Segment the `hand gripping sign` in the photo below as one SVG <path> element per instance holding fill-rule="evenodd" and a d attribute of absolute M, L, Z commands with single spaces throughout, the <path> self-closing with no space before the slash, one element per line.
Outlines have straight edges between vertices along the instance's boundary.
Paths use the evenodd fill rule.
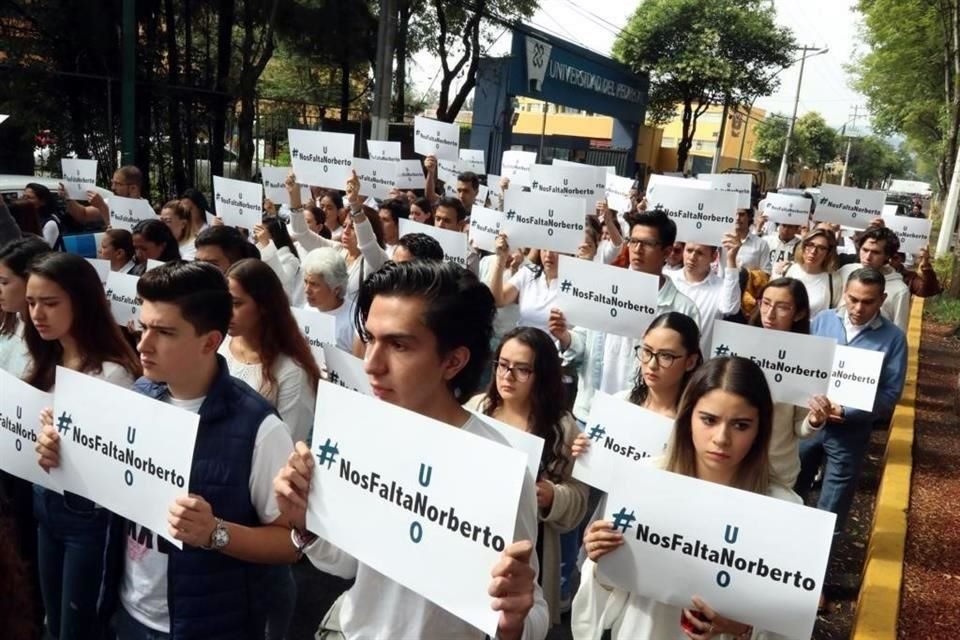
<path fill-rule="evenodd" d="M 156 213 L 146 199 L 138 198 L 129 198 L 111 195 L 108 202 L 110 223 L 112 228 L 125 229 L 132 232 L 135 226 L 142 221 L 159 219 Z"/>
<path fill-rule="evenodd" d="M 886 195 L 884 191 L 869 190 L 825 184 L 820 187 L 820 193 L 816 198 L 816 206 L 814 212 L 814 219 L 818 221 L 832 223 L 857 229 L 866 229 L 874 218 L 881 217 Z"/>
<path fill-rule="evenodd" d="M 504 217 L 501 223 L 501 232 L 507 234 L 511 247 L 516 248 L 525 247 L 574 254 L 583 241 L 586 216 L 580 199 L 554 195 L 519 191 L 512 188 L 506 192 Z"/>
<path fill-rule="evenodd" d="M 671 184 L 652 187 L 647 190 L 648 209 L 663 209 L 677 226 L 676 240 L 680 242 L 688 242 L 718 246 L 725 233 L 732 231 L 736 221 L 737 201 L 737 193 L 702 189 L 698 187 L 676 186 Z"/>
<path fill-rule="evenodd" d="M 298 181 L 303 184 L 327 188 L 342 189 L 351 176 L 352 162 L 354 154 L 354 134 L 328 133 L 328 132 L 288 129 L 288 135 L 292 166 Z"/>
<path fill-rule="evenodd" d="M 500 228 L 504 215 L 501 211 L 480 206 L 475 204 L 471 211 L 470 219 L 469 240 L 478 249 L 492 253 L 496 251 L 495 240 Z"/>
<path fill-rule="evenodd" d="M 439 228 L 430 225 L 426 225 L 409 219 L 400 219 L 398 231 L 400 237 L 413 233 L 421 233 L 434 238 L 441 246 L 444 252 L 445 261 L 456 263 L 462 267 L 467 268 L 467 256 L 469 252 L 467 233 Z"/>
<path fill-rule="evenodd" d="M 929 244 L 932 225 L 932 220 L 923 218 L 915 218 L 884 214 L 883 218 L 886 226 L 895 233 L 900 241 L 900 250 L 908 255 L 916 255 Z"/>
<path fill-rule="evenodd" d="M 563 255 L 559 257 L 558 276 L 560 281 L 557 305 L 564 313 L 569 324 L 629 337 L 641 337 L 656 315 L 659 277 L 648 274 Z"/>
<path fill-rule="evenodd" d="M 254 226 L 261 223 L 263 212 L 263 184 L 255 183 L 214 176 L 213 180 L 216 215 L 221 218 L 225 225 L 239 227 L 252 230 Z"/>
<path fill-rule="evenodd" d="M 134 521 L 163 536 L 179 549 L 183 544 L 169 536 L 167 519 L 169 507 L 177 498 L 188 494 L 199 415 L 89 376 L 58 366 L 54 404 L 54 424 L 60 436 L 60 466 L 51 471 L 63 489 L 87 498 L 130 520 Z"/>
<path fill-rule="evenodd" d="M 372 197 L 380 200 L 384 200 L 390 197 L 390 192 L 395 188 L 397 180 L 397 166 L 395 162 L 354 158 L 352 163 L 360 181 L 360 194 Z"/>
<path fill-rule="evenodd" d="M 307 527 L 319 537 L 493 637 L 496 631 L 499 614 L 491 609 L 488 591 L 491 572 L 504 548 L 513 541 L 520 496 L 526 472 L 526 456 L 502 444 L 326 382 L 319 383 L 312 449 L 316 462 L 308 500 Z"/>
<path fill-rule="evenodd" d="M 857 348 L 837 344 L 827 398 L 839 405 L 867 411 L 873 411 L 877 388 L 882 371 L 884 352 Z"/>
<path fill-rule="evenodd" d="M 414 123 L 414 149 L 416 153 L 424 156 L 433 155 L 439 159 L 455 161 L 459 159 L 459 147 L 460 129 L 458 124 L 448 123 L 416 115 Z"/>
<path fill-rule="evenodd" d="M 798 505 L 799 499 L 786 488 L 773 489 L 778 499 L 640 465 L 617 461 L 618 478 L 601 507 L 604 518 L 613 522 L 615 529 L 624 535 L 625 545 L 599 559 L 598 566 L 601 582 L 678 607 L 689 607 L 693 595 L 698 594 L 721 616 L 795 639 L 811 638 L 832 540 L 835 514 Z"/>
<path fill-rule="evenodd" d="M 35 450 L 40 430 L 40 414 L 43 409 L 53 406 L 53 395 L 39 390 L 0 368 L 0 452 L 0 470 L 4 471 L 31 483 L 62 493 L 57 477 L 46 472 L 37 464 L 37 454 Z"/>
<path fill-rule="evenodd" d="M 111 312 L 118 325 L 127 326 L 129 322 L 138 322 L 143 301 L 137 293 L 137 284 L 139 276 L 118 272 L 110 271 L 107 276 L 105 287 L 105 295 L 110 304 Z"/>
<path fill-rule="evenodd" d="M 291 171 L 291 167 L 287 166 L 283 167 L 279 167 L 261 166 L 260 169 L 265 198 L 270 200 L 277 205 L 281 204 L 290 205 L 290 197 L 286 187 L 285 182 Z M 300 189 L 301 203 L 305 205 L 312 203 L 312 197 L 308 186 L 300 184 Z"/>

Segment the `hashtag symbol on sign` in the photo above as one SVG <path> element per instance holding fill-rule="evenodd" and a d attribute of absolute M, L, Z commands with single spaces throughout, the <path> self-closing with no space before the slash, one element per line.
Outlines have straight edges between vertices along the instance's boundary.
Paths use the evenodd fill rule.
<path fill-rule="evenodd" d="M 716 347 L 715 352 L 715 356 L 718 357 L 726 356 L 730 353 L 730 349 L 727 345 L 721 344 Z"/>
<path fill-rule="evenodd" d="M 560 286 L 561 292 L 566 293 L 571 289 L 572 283 L 568 280 L 563 280 Z"/>
<path fill-rule="evenodd" d="M 508 221 L 512 221 L 516 215 L 514 210 L 510 210 L 506 212 L 506 217 Z"/>
<path fill-rule="evenodd" d="M 599 441 L 605 434 L 605 429 L 601 425 L 597 424 L 596 426 L 592 427 L 589 433 L 589 439 L 595 441 Z"/>
<path fill-rule="evenodd" d="M 62 434 L 69 431 L 70 427 L 72 424 L 72 417 L 64 412 L 58 419 L 57 426 L 58 432 Z"/>
<path fill-rule="evenodd" d="M 339 450 L 336 443 L 332 443 L 328 437 L 325 443 L 319 447 L 318 463 L 321 465 L 326 464 L 328 469 L 335 463 Z"/>
<path fill-rule="evenodd" d="M 339 374 L 335 371 L 330 371 L 329 374 L 329 382 L 333 383 L 334 384 L 340 384 L 340 378 Z"/>
<path fill-rule="evenodd" d="M 633 510 L 629 513 L 626 512 L 625 508 L 621 508 L 621 510 L 613 515 L 613 527 L 615 530 L 619 529 L 621 533 L 625 534 L 628 529 L 632 528 L 632 522 L 636 520 Z"/>

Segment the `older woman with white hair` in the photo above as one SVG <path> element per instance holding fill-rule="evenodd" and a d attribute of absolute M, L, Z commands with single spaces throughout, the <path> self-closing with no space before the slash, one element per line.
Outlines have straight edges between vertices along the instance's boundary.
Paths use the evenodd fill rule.
<path fill-rule="evenodd" d="M 322 247 L 309 251 L 302 264 L 304 275 L 304 291 L 307 305 L 319 311 L 333 315 L 335 319 L 336 346 L 344 351 L 352 352 L 355 334 L 353 319 L 353 302 L 346 297 L 346 293 L 349 277 L 345 259 L 338 250 L 331 247 Z"/>

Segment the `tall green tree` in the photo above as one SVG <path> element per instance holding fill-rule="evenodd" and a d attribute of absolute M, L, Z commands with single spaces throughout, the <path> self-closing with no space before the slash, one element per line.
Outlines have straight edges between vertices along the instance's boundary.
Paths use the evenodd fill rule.
<path fill-rule="evenodd" d="M 765 0 L 647 0 L 639 6 L 614 44 L 613 55 L 636 71 L 649 73 L 651 80 L 651 99 L 655 110 L 662 111 L 669 105 L 679 105 L 682 129 L 678 150 L 678 171 L 682 171 L 694 139 L 698 119 L 712 105 L 746 106 L 757 96 L 770 95 L 780 84 L 775 74 L 790 63 L 790 54 L 795 45 L 791 29 L 776 25 L 774 6 Z"/>
<path fill-rule="evenodd" d="M 816 112 L 808 112 L 797 120 L 794 134 L 800 142 L 802 150 L 800 154 L 803 164 L 817 171 L 817 183 L 821 182 L 826 165 L 836 159 L 840 151 L 840 139 L 836 131 L 828 125 L 822 116 Z"/>
<path fill-rule="evenodd" d="M 783 153 L 789 125 L 789 116 L 777 113 L 772 113 L 756 125 L 756 140 L 753 150 L 754 157 L 768 167 L 774 173 L 778 172 L 782 161 Z M 803 141 L 795 137 L 791 145 L 788 160 L 788 173 L 796 171 L 801 155 L 805 153 Z"/>
<path fill-rule="evenodd" d="M 895 177 L 907 176 L 911 170 L 913 163 L 912 159 L 904 152 L 898 149 L 882 138 L 873 135 L 853 140 L 851 147 L 848 169 L 848 178 L 854 186 L 865 188 L 880 188 L 883 182 Z"/>

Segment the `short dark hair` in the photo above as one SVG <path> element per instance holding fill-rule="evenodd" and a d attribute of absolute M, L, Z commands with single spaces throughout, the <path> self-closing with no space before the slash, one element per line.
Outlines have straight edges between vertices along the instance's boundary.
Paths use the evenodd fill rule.
<path fill-rule="evenodd" d="M 207 200 L 203 193 L 194 188 L 188 188 L 182 194 L 181 199 L 188 199 L 200 209 L 206 219 L 206 213 L 209 209 L 209 205 Z"/>
<path fill-rule="evenodd" d="M 789 277 L 780 277 L 772 280 L 763 286 L 756 298 L 757 302 L 755 308 L 748 321 L 748 325 L 762 327 L 761 308 L 761 302 L 764 292 L 772 288 L 789 290 L 793 299 L 796 315 L 803 314 L 799 319 L 795 319 L 789 332 L 805 334 L 810 334 L 810 309 L 808 292 L 803 282 L 797 279 Z"/>
<path fill-rule="evenodd" d="M 653 210 L 636 213 L 628 216 L 629 228 L 630 232 L 636 226 L 644 226 L 656 229 L 659 241 L 662 247 L 668 247 L 676 242 L 676 224 L 663 209 L 655 209 Z"/>
<path fill-rule="evenodd" d="M 478 191 L 480 182 L 479 178 L 477 174 L 471 171 L 467 171 L 460 173 L 457 177 L 457 181 L 460 182 L 469 183 L 472 187 L 474 191 Z"/>
<path fill-rule="evenodd" d="M 158 260 L 165 262 L 180 259 L 179 243 L 168 226 L 158 219 L 150 219 L 138 222 L 134 227 L 132 233 L 134 235 L 140 235 L 146 240 L 156 244 L 162 244 L 164 248 Z"/>
<path fill-rule="evenodd" d="M 873 240 L 879 243 L 884 243 L 884 253 L 889 258 L 894 256 L 900 251 L 900 241 L 896 233 L 886 227 L 873 227 L 859 234 L 856 240 L 856 245 L 858 252 L 866 240 Z"/>
<path fill-rule="evenodd" d="M 257 248 L 246 240 L 243 236 L 235 227 L 222 225 L 207 227 L 200 232 L 195 240 L 195 248 L 206 246 L 216 246 L 220 248 L 231 264 L 247 257 L 252 257 L 250 247 Z M 259 258 L 259 250 L 255 256 Z"/>
<path fill-rule="evenodd" d="M 871 267 L 861 267 L 852 272 L 848 278 L 846 284 L 856 281 L 866 285 L 878 286 L 882 294 L 885 290 L 885 283 L 886 279 L 883 273 L 878 270 Z"/>
<path fill-rule="evenodd" d="M 397 246 L 403 247 L 416 259 L 420 259 L 442 261 L 444 258 L 444 252 L 442 247 L 436 239 L 423 233 L 409 233 L 399 238 Z"/>
<path fill-rule="evenodd" d="M 378 295 L 422 298 L 427 303 L 423 321 L 436 338 L 439 354 L 445 354 L 459 347 L 466 347 L 470 353 L 468 362 L 448 384 L 455 397 L 462 401 L 474 393 L 490 359 L 490 352 L 496 306 L 489 288 L 479 280 L 475 274 L 453 263 L 427 260 L 416 260 L 402 263 L 388 262 L 379 270 L 369 275 L 360 287 L 356 309 L 355 322 L 358 333 L 365 342 L 370 339 L 365 326 L 373 300 Z"/>
<path fill-rule="evenodd" d="M 331 189 L 327 189 L 320 198 L 321 200 L 325 197 L 329 197 L 332 201 L 335 207 L 339 210 L 344 208 L 343 199 L 341 193 L 337 190 Z"/>
<path fill-rule="evenodd" d="M 232 300 L 225 276 L 214 266 L 203 262 L 175 260 L 146 272 L 138 279 L 137 288 L 138 295 L 145 301 L 170 303 L 177 306 L 185 320 L 193 326 L 198 335 L 212 331 L 218 331 L 226 335 L 232 314 Z"/>
<path fill-rule="evenodd" d="M 143 187 L 143 175 L 141 170 L 137 167 L 133 165 L 125 165 L 117 169 L 116 173 L 121 175 L 128 184 L 137 186 L 141 191 Z"/>
<path fill-rule="evenodd" d="M 128 260 L 134 259 L 134 247 L 131 232 L 125 229 L 118 229 L 109 229 L 104 232 L 109 239 L 112 246 L 116 249 L 122 250 L 126 255 Z"/>
<path fill-rule="evenodd" d="M 467 215 L 466 209 L 460 199 L 448 196 L 440 199 L 435 205 L 434 210 L 435 211 L 441 207 L 451 208 L 455 210 L 458 222 L 461 222 L 466 219 Z"/>
<path fill-rule="evenodd" d="M 276 217 L 268 216 L 264 216 L 262 221 L 277 249 L 285 247 L 296 257 L 299 259 L 299 255 L 294 242 L 292 240 L 285 224 Z M 260 257 L 251 255 L 250 257 Z"/>
<path fill-rule="evenodd" d="M 405 219 L 409 218 L 409 205 L 405 199 L 397 198 L 390 198 L 383 201 L 379 204 L 378 210 L 384 210 L 388 211 L 395 224 L 399 224 L 399 219 Z"/>

